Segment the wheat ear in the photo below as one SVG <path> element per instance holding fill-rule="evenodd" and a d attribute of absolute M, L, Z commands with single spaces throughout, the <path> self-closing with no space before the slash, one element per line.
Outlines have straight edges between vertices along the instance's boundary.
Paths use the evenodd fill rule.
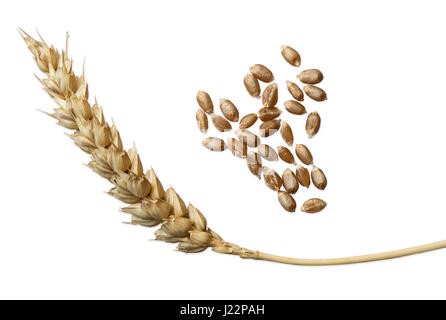
<path fill-rule="evenodd" d="M 203 214 L 191 204 L 187 206 L 173 188 L 165 190 L 153 169 L 144 173 L 141 161 L 135 147 L 126 151 L 123 147 L 119 132 L 114 124 L 110 126 L 105 120 L 102 109 L 95 100 L 92 106 L 88 100 L 88 85 L 83 74 L 79 78 L 72 70 L 72 61 L 68 56 L 68 33 L 66 49 L 60 52 L 53 47 L 48 46 L 39 34 L 40 41 L 33 38 L 19 28 L 20 33 L 32 54 L 40 70 L 46 75 L 46 79 L 39 79 L 45 90 L 58 105 L 49 115 L 57 120 L 59 125 L 74 131 L 70 137 L 78 147 L 92 156 L 88 166 L 99 175 L 110 181 L 114 185 L 108 193 L 114 197 L 129 205 L 120 210 L 131 215 L 131 224 L 148 227 L 161 226 L 155 233 L 156 239 L 177 244 L 178 250 L 189 253 L 201 252 L 211 247 L 214 252 L 238 255 L 242 258 L 254 259 L 298 265 L 329 265 L 365 262 L 399 257 L 433 250 L 446 247 L 446 240 L 420 246 L 377 254 L 343 258 L 327 259 L 304 259 L 281 257 L 247 249 L 226 241 L 207 226 L 207 221 Z"/>

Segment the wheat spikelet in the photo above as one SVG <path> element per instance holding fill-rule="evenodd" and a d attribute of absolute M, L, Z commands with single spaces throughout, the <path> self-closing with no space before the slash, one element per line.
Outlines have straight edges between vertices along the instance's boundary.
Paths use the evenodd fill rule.
<path fill-rule="evenodd" d="M 119 132 L 115 125 L 110 126 L 105 120 L 102 109 L 96 101 L 91 105 L 88 100 L 88 86 L 83 72 L 79 78 L 72 70 L 72 61 L 68 56 L 67 48 L 59 52 L 52 46 L 48 46 L 43 39 L 36 40 L 19 28 L 20 33 L 32 54 L 39 69 L 45 74 L 46 78 L 39 79 L 44 89 L 57 104 L 50 116 L 56 119 L 58 124 L 67 129 L 74 131 L 70 137 L 78 147 L 91 156 L 91 161 L 87 164 L 93 171 L 111 182 L 113 186 L 107 193 L 129 205 L 120 210 L 131 215 L 131 223 L 147 227 L 161 226 L 155 233 L 157 240 L 178 243 L 177 250 L 189 253 L 201 252 L 211 247 L 214 252 L 238 255 L 242 258 L 257 259 L 297 265 L 332 265 L 364 262 L 394 258 L 438 249 L 446 247 L 446 240 L 405 249 L 375 254 L 344 258 L 324 259 L 304 259 L 283 257 L 246 249 L 226 241 L 207 226 L 207 221 L 203 214 L 190 203 L 188 207 L 172 187 L 165 191 L 153 168 L 144 174 L 142 163 L 135 147 L 128 150 L 124 149 Z M 273 79 L 260 79 L 264 81 Z"/>

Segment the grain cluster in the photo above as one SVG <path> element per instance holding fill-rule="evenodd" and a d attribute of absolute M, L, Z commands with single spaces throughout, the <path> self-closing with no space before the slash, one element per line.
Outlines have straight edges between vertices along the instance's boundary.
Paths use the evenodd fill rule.
<path fill-rule="evenodd" d="M 300 143 L 295 144 L 295 134 L 289 122 L 283 121 L 282 117 L 288 115 L 297 120 L 301 116 L 307 114 L 307 108 L 304 104 L 305 95 L 316 101 L 322 101 L 326 99 L 326 92 L 318 86 L 324 79 L 323 73 L 318 69 L 313 68 L 304 70 L 297 74 L 297 79 L 304 85 L 302 90 L 297 83 L 287 80 L 286 87 L 290 98 L 286 98 L 279 105 L 279 86 L 274 80 L 274 75 L 270 68 L 263 64 L 253 64 L 243 79 L 244 86 L 249 95 L 260 100 L 261 104 L 257 111 L 253 110 L 242 116 L 232 100 L 225 98 L 220 99 L 220 109 L 221 115 L 215 113 L 211 96 L 206 91 L 199 91 L 196 98 L 201 109 L 197 111 L 196 116 L 198 127 L 202 133 L 206 133 L 208 128 L 207 115 L 209 115 L 215 128 L 221 132 L 228 132 L 232 130 L 232 122 L 238 122 L 239 129 L 235 130 L 235 136 L 227 138 L 226 142 L 218 137 L 210 137 L 203 140 L 203 144 L 207 149 L 218 152 L 228 150 L 235 156 L 246 160 L 246 164 L 250 172 L 258 178 L 263 178 L 267 187 L 272 190 L 277 191 L 279 202 L 285 210 L 292 212 L 296 211 L 296 203 L 292 195 L 297 194 L 299 186 L 310 188 L 311 181 L 318 190 L 324 190 L 327 184 L 326 176 L 320 168 L 314 166 L 313 156 L 307 145 Z M 312 111 L 307 116 L 305 124 L 306 135 L 311 138 L 318 134 L 321 126 L 321 117 L 317 111 Z M 299 67 L 301 63 L 301 56 L 297 51 L 289 46 L 282 46 L 281 51 L 283 57 L 287 63 L 294 67 Z M 314 200 L 301 206 L 302 211 L 312 213 L 322 210 L 325 206 Z M 262 164 L 262 160 L 272 164 L 280 161 L 289 166 L 297 166 L 293 169 L 287 167 L 281 175 L 273 169 Z M 286 145 L 273 146 L 263 140 L 276 134 L 278 131 Z M 254 131 L 254 126 L 258 127 L 258 133 Z M 303 166 L 313 166 L 310 170 Z"/>

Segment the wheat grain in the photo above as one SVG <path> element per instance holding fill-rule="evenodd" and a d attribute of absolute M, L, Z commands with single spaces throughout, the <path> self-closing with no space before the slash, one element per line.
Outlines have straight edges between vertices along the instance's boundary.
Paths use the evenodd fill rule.
<path fill-rule="evenodd" d="M 305 128 L 309 138 L 311 138 L 319 132 L 320 127 L 321 123 L 321 119 L 319 114 L 317 113 L 319 112 L 313 112 L 309 114 L 307 118 Z"/>
<path fill-rule="evenodd" d="M 307 165 L 311 165 L 313 162 L 313 157 L 311 153 L 307 147 L 305 145 L 301 144 L 297 144 L 295 147 L 295 152 L 297 156 L 303 163 Z"/>
<path fill-rule="evenodd" d="M 281 51 L 282 55 L 287 62 L 291 65 L 297 67 L 299 67 L 301 63 L 301 58 L 298 52 L 294 49 L 288 46 L 285 46 L 285 45 L 281 47 Z"/>
<path fill-rule="evenodd" d="M 203 146 L 212 151 L 223 151 L 226 149 L 226 145 L 224 141 L 222 139 L 215 137 L 206 137 L 202 142 Z"/>
<path fill-rule="evenodd" d="M 220 110 L 227 120 L 234 122 L 237 122 L 239 119 L 239 113 L 237 108 L 236 107 L 230 100 L 226 99 L 221 99 L 220 102 Z"/>
<path fill-rule="evenodd" d="M 275 83 L 268 85 L 264 90 L 262 94 L 262 103 L 266 108 L 273 107 L 277 104 L 278 98 L 278 87 L 276 83 Z"/>
<path fill-rule="evenodd" d="M 211 114 L 213 111 L 213 104 L 211 99 L 208 93 L 204 91 L 198 91 L 196 98 L 199 105 L 201 107 L 203 111 L 209 114 Z"/>
<path fill-rule="evenodd" d="M 237 255 L 246 259 L 257 259 L 281 263 L 300 265 L 331 265 L 357 263 L 394 258 L 438 249 L 446 247 L 446 240 L 431 243 L 410 248 L 362 256 L 328 259 L 306 259 L 282 257 L 244 248 L 232 243 L 224 241 L 222 237 L 208 227 L 203 215 L 191 205 L 185 209 L 182 200 L 172 188 L 165 191 L 152 169 L 147 175 L 142 175 L 142 166 L 139 156 L 134 148 L 127 153 L 123 148 L 119 132 L 114 124 L 110 127 L 104 119 L 102 109 L 96 102 L 92 107 L 88 101 L 88 87 L 83 74 L 79 78 L 72 70 L 72 60 L 68 58 L 67 50 L 58 51 L 41 40 L 36 40 L 23 31 L 19 30 L 22 37 L 33 55 L 37 66 L 48 78 L 40 80 L 45 90 L 58 105 L 50 116 L 56 119 L 58 124 L 70 130 L 75 130 L 73 141 L 83 150 L 92 156 L 88 166 L 94 171 L 116 185 L 108 193 L 132 205 L 121 210 L 132 215 L 131 223 L 147 227 L 162 225 L 155 233 L 156 239 L 178 243 L 178 250 L 185 252 L 200 252 L 211 246 L 214 252 Z M 151 186 L 149 194 L 140 199 L 131 193 L 147 194 L 148 189 L 146 179 Z"/>
<path fill-rule="evenodd" d="M 290 146 L 292 146 L 294 141 L 294 138 L 293 133 L 291 128 L 287 122 L 283 121 L 280 130 L 281 135 L 284 141 Z"/>
<path fill-rule="evenodd" d="M 263 176 L 265 183 L 268 187 L 269 188 L 274 191 L 279 191 L 281 187 L 283 184 L 283 182 L 280 176 L 273 169 L 264 166 L 263 169 Z"/>
<path fill-rule="evenodd" d="M 231 151 L 234 156 L 241 158 L 245 158 L 247 155 L 247 145 L 244 143 L 234 138 L 228 138 L 227 143 L 227 148 Z"/>
<path fill-rule="evenodd" d="M 312 198 L 304 202 L 302 206 L 301 207 L 301 211 L 308 213 L 314 213 L 319 212 L 325 208 L 326 206 L 326 202 L 321 199 L 316 198 Z"/>
<path fill-rule="evenodd" d="M 304 167 L 300 165 L 299 164 L 296 170 L 296 176 L 299 182 L 303 187 L 307 187 L 307 189 L 310 185 L 310 174 L 307 168 Z"/>
<path fill-rule="evenodd" d="M 197 125 L 199 129 L 202 133 L 206 133 L 208 129 L 208 119 L 205 112 L 203 112 L 200 108 L 196 113 L 196 117 Z"/>
<path fill-rule="evenodd" d="M 290 212 L 295 212 L 296 208 L 296 202 L 292 196 L 287 192 L 283 191 L 278 191 L 278 199 L 280 203 L 284 209 Z"/>
<path fill-rule="evenodd" d="M 291 151 L 287 148 L 283 146 L 278 146 L 277 148 L 280 159 L 289 164 L 295 164 L 295 160 L 293 155 Z"/>
<path fill-rule="evenodd" d="M 261 91 L 259 83 L 256 77 L 255 77 L 251 74 L 247 74 L 244 78 L 244 84 L 246 89 L 251 96 L 257 98 L 261 95 L 260 94 Z"/>
<path fill-rule="evenodd" d="M 277 119 L 272 120 L 266 121 L 261 124 L 259 128 L 259 133 L 261 137 L 268 137 L 276 133 L 279 129 L 281 124 L 281 120 Z"/>
<path fill-rule="evenodd" d="M 283 172 L 282 177 L 283 185 L 286 191 L 291 194 L 295 194 L 298 190 L 299 186 L 299 183 L 295 174 L 291 169 L 288 168 Z"/>
<path fill-rule="evenodd" d="M 287 111 L 293 114 L 298 115 L 302 115 L 306 113 L 306 108 L 299 102 L 293 100 L 289 100 L 284 102 L 284 106 Z"/>
<path fill-rule="evenodd" d="M 264 144 L 260 144 L 257 148 L 257 150 L 260 156 L 266 160 L 269 161 L 278 161 L 278 156 L 274 149 L 268 145 Z"/>
<path fill-rule="evenodd" d="M 213 114 L 211 114 L 211 119 L 215 127 L 218 131 L 223 132 L 231 130 L 232 128 L 231 124 L 223 117 L 219 115 Z"/>
<path fill-rule="evenodd" d="M 262 162 L 261 158 L 256 152 L 252 151 L 248 151 L 247 153 L 246 162 L 247 160 L 247 165 L 251 173 L 256 176 L 260 179 L 262 171 Z"/>
<path fill-rule="evenodd" d="M 327 96 L 324 90 L 316 86 L 312 85 L 306 85 L 304 88 L 305 93 L 312 99 L 320 102 L 326 100 L 327 100 Z"/>
<path fill-rule="evenodd" d="M 323 190 L 326 188 L 327 184 L 327 179 L 323 171 L 319 168 L 315 166 L 314 165 L 311 171 L 311 178 L 314 186 L 319 189 L 322 190 Z"/>
<path fill-rule="evenodd" d="M 261 64 L 256 64 L 250 67 L 250 71 L 254 77 L 263 82 L 264 82 L 268 83 L 273 81 L 274 79 L 273 73 L 265 66 Z"/>
<path fill-rule="evenodd" d="M 248 130 L 246 129 L 238 129 L 240 130 L 236 130 L 235 132 L 239 140 L 250 147 L 257 147 L 260 143 L 260 139 L 259 137 Z"/>
<path fill-rule="evenodd" d="M 240 121 L 239 126 L 240 129 L 246 129 L 250 127 L 256 122 L 258 118 L 256 114 L 254 113 L 253 113 L 245 115 Z"/>
<path fill-rule="evenodd" d="M 275 107 L 266 107 L 259 109 L 257 113 L 258 118 L 259 118 L 263 121 L 267 121 L 272 120 L 280 116 L 281 112 L 281 110 Z"/>
<path fill-rule="evenodd" d="M 305 70 L 301 72 L 298 76 L 299 80 L 304 83 L 307 84 L 316 84 L 320 83 L 323 79 L 323 75 L 321 71 L 317 69 L 308 69 L 310 70 Z"/>

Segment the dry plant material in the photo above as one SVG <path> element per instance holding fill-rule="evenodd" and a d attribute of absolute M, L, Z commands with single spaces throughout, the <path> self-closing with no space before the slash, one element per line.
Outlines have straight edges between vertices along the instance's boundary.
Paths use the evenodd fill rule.
<path fill-rule="evenodd" d="M 306 84 L 316 84 L 320 83 L 323 79 L 323 75 L 321 71 L 317 69 L 308 69 L 310 70 L 305 70 L 300 73 L 298 77 L 300 81 Z"/>
<path fill-rule="evenodd" d="M 287 163 L 291 164 L 295 164 L 295 160 L 293 155 L 291 151 L 287 148 L 283 146 L 278 146 L 277 148 L 280 159 Z"/>
<path fill-rule="evenodd" d="M 272 135 L 278 131 L 280 127 L 281 123 L 281 120 L 277 119 L 272 120 L 266 121 L 261 124 L 259 128 L 259 132 L 261 137 L 268 137 Z"/>
<path fill-rule="evenodd" d="M 299 187 L 299 183 L 295 174 L 291 169 L 288 168 L 283 172 L 282 177 L 283 185 L 286 191 L 291 194 L 295 194 L 298 191 Z"/>
<path fill-rule="evenodd" d="M 285 210 L 289 212 L 295 212 L 296 208 L 296 202 L 292 196 L 287 192 L 283 191 L 279 191 L 278 194 L 278 199 L 280 203 Z"/>
<path fill-rule="evenodd" d="M 306 108 L 300 103 L 296 101 L 292 100 L 289 100 L 284 102 L 284 106 L 287 111 L 293 114 L 298 115 L 302 115 L 306 113 Z"/>
<path fill-rule="evenodd" d="M 312 85 L 306 85 L 304 88 L 305 93 L 312 99 L 320 102 L 326 100 L 327 100 L 327 96 L 324 90 L 316 86 Z"/>
<path fill-rule="evenodd" d="M 264 144 L 260 144 L 257 148 L 257 150 L 260 156 L 266 160 L 271 161 L 278 161 L 278 156 L 274 149 L 268 145 Z"/>
<path fill-rule="evenodd" d="M 295 148 L 295 152 L 297 156 L 305 165 L 309 165 L 313 164 L 313 157 L 311 153 L 307 147 L 305 145 L 301 144 L 297 144 Z"/>
<path fill-rule="evenodd" d="M 208 93 L 204 91 L 198 91 L 197 95 L 196 96 L 197 101 L 202 110 L 207 113 L 210 114 L 213 112 L 213 104 L 211 99 Z"/>
<path fill-rule="evenodd" d="M 206 133 L 208 129 L 208 119 L 206 114 L 200 109 L 196 112 L 196 117 L 197 125 L 199 129 L 202 133 Z"/>
<path fill-rule="evenodd" d="M 246 162 L 247 160 L 247 165 L 251 173 L 256 176 L 260 179 L 262 171 L 262 162 L 261 158 L 256 152 L 252 151 L 248 151 L 247 153 Z"/>
<path fill-rule="evenodd" d="M 260 143 L 260 138 L 256 135 L 245 129 L 238 129 L 240 130 L 236 130 L 235 132 L 239 140 L 243 143 L 250 147 L 257 147 Z"/>
<path fill-rule="evenodd" d="M 296 176 L 299 182 L 303 187 L 307 187 L 307 189 L 310 185 L 310 174 L 307 168 L 304 167 L 300 165 L 299 164 L 296 170 Z"/>
<path fill-rule="evenodd" d="M 238 140 L 234 138 L 228 138 L 227 143 L 227 148 L 231 151 L 234 156 L 241 158 L 246 158 L 247 154 L 247 145 Z"/>
<path fill-rule="evenodd" d="M 327 184 L 327 179 L 323 171 L 319 168 L 315 166 L 314 165 L 311 171 L 311 178 L 314 186 L 319 189 L 322 190 L 323 190 L 326 188 Z"/>
<path fill-rule="evenodd" d="M 226 99 L 221 99 L 220 102 L 220 108 L 222 113 L 226 119 L 233 122 L 237 122 L 239 119 L 239 113 L 237 108 L 236 107 L 230 100 Z"/>
<path fill-rule="evenodd" d="M 301 207 L 301 211 L 308 213 L 315 213 L 319 212 L 325 208 L 327 204 L 326 203 L 326 202 L 321 199 L 317 198 L 312 198 L 306 201 L 305 201 Z"/>
<path fill-rule="evenodd" d="M 295 99 L 298 101 L 303 101 L 304 99 L 304 92 L 300 89 L 298 85 L 291 81 L 286 80 L 288 81 L 286 81 L 288 91 L 293 97 Z"/>
<path fill-rule="evenodd" d="M 285 45 L 281 47 L 281 51 L 282 55 L 287 62 L 291 65 L 297 67 L 299 67 L 301 63 L 301 58 L 299 54 L 296 50 L 289 46 L 285 46 Z"/>
<path fill-rule="evenodd" d="M 273 107 L 277 104 L 278 98 L 278 87 L 276 83 L 275 83 L 268 85 L 264 90 L 262 96 L 262 103 L 265 108 Z"/>
<path fill-rule="evenodd" d="M 284 141 L 290 146 L 292 146 L 294 141 L 294 138 L 293 133 L 291 128 L 287 122 L 283 121 L 280 130 L 281 135 Z"/>
<path fill-rule="evenodd" d="M 92 170 L 115 185 L 108 193 L 129 205 L 121 210 L 131 215 L 131 224 L 151 227 L 162 224 L 160 228 L 155 232 L 156 240 L 178 243 L 177 249 L 182 252 L 193 253 L 203 251 L 210 247 L 217 253 L 237 255 L 246 259 L 255 259 L 295 265 L 333 265 L 358 263 L 395 258 L 435 250 L 446 247 L 446 240 L 425 244 L 420 246 L 373 254 L 352 257 L 325 259 L 305 259 L 284 257 L 247 249 L 226 241 L 219 235 L 208 227 L 203 214 L 191 204 L 186 208 L 182 199 L 171 187 L 165 192 L 153 169 L 143 176 L 141 162 L 135 148 L 125 152 L 120 135 L 115 125 L 110 126 L 105 120 L 102 109 L 96 102 L 92 106 L 88 101 L 88 86 L 84 76 L 79 77 L 72 71 L 72 62 L 65 49 L 61 52 L 47 45 L 43 40 L 37 41 L 20 29 L 21 35 L 33 55 L 38 67 L 46 77 L 40 80 L 45 90 L 58 105 L 49 115 L 57 120 L 58 125 L 75 132 L 70 136 L 77 146 L 92 157 L 88 165 Z M 304 204 L 303 209 L 310 211 L 320 210 L 326 204 L 321 200 L 311 199 Z M 148 187 L 147 181 L 152 186 Z"/>
<path fill-rule="evenodd" d="M 246 129 L 250 127 L 256 122 L 258 118 L 256 114 L 254 113 L 253 113 L 245 115 L 240 121 L 239 126 L 240 129 Z"/>
<path fill-rule="evenodd" d="M 226 145 L 224 141 L 224 140 L 221 139 L 216 137 L 208 137 L 204 139 L 203 138 L 202 144 L 203 146 L 212 151 L 223 151 L 226 149 Z"/>
<path fill-rule="evenodd" d="M 279 191 L 283 184 L 283 182 L 280 176 L 272 169 L 264 166 L 263 169 L 263 176 L 265 183 L 268 187 L 269 188 L 274 191 Z"/>
<path fill-rule="evenodd" d="M 232 128 L 231 124 L 223 117 L 219 115 L 213 114 L 211 115 L 211 119 L 215 127 L 218 131 L 223 132 L 231 130 Z"/>
<path fill-rule="evenodd" d="M 256 77 L 255 77 L 251 74 L 247 74 L 244 78 L 244 84 L 246 89 L 251 96 L 256 98 L 260 97 L 260 93 L 261 91 L 259 83 Z"/>
<path fill-rule="evenodd" d="M 250 67 L 250 71 L 254 77 L 263 82 L 268 83 L 273 81 L 274 79 L 273 73 L 265 66 L 261 64 L 256 64 Z"/>
<path fill-rule="evenodd" d="M 311 138 L 318 133 L 318 132 L 320 128 L 321 122 L 320 114 L 319 116 L 318 112 L 313 112 L 308 115 L 305 128 L 309 138 Z"/>
<path fill-rule="evenodd" d="M 275 107 L 266 107 L 259 109 L 259 110 L 257 114 L 259 119 L 260 118 L 263 121 L 267 121 L 272 120 L 280 116 L 281 112 L 281 110 Z"/>

